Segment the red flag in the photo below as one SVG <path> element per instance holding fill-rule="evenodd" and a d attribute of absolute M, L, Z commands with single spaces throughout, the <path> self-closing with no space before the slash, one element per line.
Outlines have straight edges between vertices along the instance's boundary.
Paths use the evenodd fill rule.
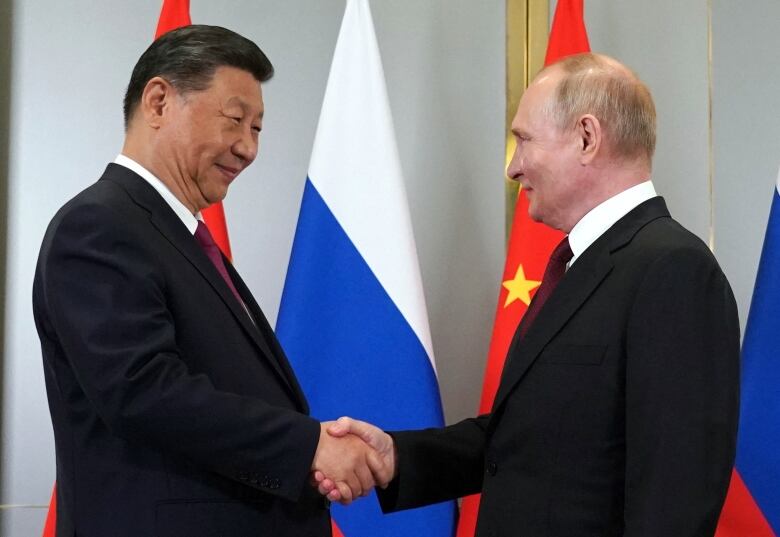
<path fill-rule="evenodd" d="M 492 406 L 510 343 L 518 325 L 526 311 L 531 299 L 531 295 L 538 287 L 551 252 L 563 237 L 562 233 L 532 220 L 528 214 L 528 199 L 522 189 L 516 204 L 496 313 L 486 368 L 479 411 L 480 415 L 489 412 Z M 590 51 L 583 15 L 583 0 L 559 0 L 557 5 L 549 38 L 545 66 L 567 55 Z M 464 498 L 461 508 L 457 537 L 473 537 L 479 508 L 480 494 Z"/>
<path fill-rule="evenodd" d="M 56 482 L 52 492 L 52 494 L 43 531 L 43 537 L 55 537 L 56 527 Z"/>

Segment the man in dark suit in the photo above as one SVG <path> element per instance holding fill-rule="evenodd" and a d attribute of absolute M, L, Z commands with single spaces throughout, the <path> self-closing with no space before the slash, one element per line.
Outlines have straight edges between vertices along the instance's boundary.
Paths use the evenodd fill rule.
<path fill-rule="evenodd" d="M 121 155 L 108 166 L 101 179 L 68 202 L 54 217 L 43 240 L 34 282 L 33 307 L 41 344 L 57 454 L 57 537 L 222 536 L 330 536 L 328 502 L 308 483 L 313 469 L 339 473 L 356 496 L 367 493 L 383 470 L 377 454 L 356 437 L 345 443 L 322 432 L 324 426 L 308 416 L 308 404 L 262 311 L 229 261 L 219 252 L 199 216 L 202 209 L 224 198 L 231 181 L 256 158 L 263 114 L 261 84 L 274 74 L 270 62 L 254 43 L 222 27 L 191 26 L 168 33 L 152 44 L 135 65 L 125 99 L 126 140 Z"/>
<path fill-rule="evenodd" d="M 738 410 L 739 334 L 736 306 L 729 284 L 707 246 L 672 219 L 649 179 L 655 141 L 655 111 L 649 91 L 628 69 L 609 57 L 586 54 L 567 58 L 543 71 L 527 89 L 511 127 L 518 146 L 507 172 L 527 191 L 532 217 L 569 234 L 553 254 L 542 284 L 512 342 L 492 412 L 442 429 L 386 434 L 371 425 L 344 418 L 329 430 L 333 434 L 356 433 L 374 445 L 395 469 L 396 477 L 380 496 L 384 510 L 392 511 L 482 492 L 476 535 L 483 537 L 712 537 L 726 493 L 734 456 Z M 331 480 L 319 474 L 320 490 L 332 499 L 343 499 Z"/>

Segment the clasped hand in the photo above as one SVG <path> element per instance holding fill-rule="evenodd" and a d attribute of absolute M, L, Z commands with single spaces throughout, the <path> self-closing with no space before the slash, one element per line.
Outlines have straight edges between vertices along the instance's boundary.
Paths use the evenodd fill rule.
<path fill-rule="evenodd" d="M 380 429 L 368 423 L 344 417 L 334 422 L 321 422 L 320 438 L 312 465 L 312 484 L 317 487 L 319 492 L 332 501 L 337 501 L 345 505 L 362 496 L 368 495 L 374 486 L 386 487 L 395 475 L 395 450 L 392 437 Z"/>

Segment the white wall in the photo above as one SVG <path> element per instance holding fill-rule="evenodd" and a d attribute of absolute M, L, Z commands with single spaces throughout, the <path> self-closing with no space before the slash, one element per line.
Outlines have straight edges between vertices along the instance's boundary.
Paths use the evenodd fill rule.
<path fill-rule="evenodd" d="M 371 0 L 385 70 L 420 257 L 447 416 L 452 421 L 475 411 L 503 259 L 503 193 L 504 41 L 504 0 L 473 2 L 466 0 Z M 38 246 L 49 219 L 63 202 L 98 178 L 106 163 L 118 153 L 122 140 L 121 101 L 133 64 L 151 40 L 159 12 L 160 0 L 125 2 L 13 0 L 11 133 L 4 367 L 1 504 L 46 504 L 54 477 L 53 442 L 43 382 L 40 353 L 31 313 L 31 286 Z M 276 317 L 317 119 L 344 6 L 344 0 L 233 0 L 227 3 L 192 0 L 192 21 L 227 26 L 256 41 L 276 65 L 276 77 L 265 86 L 266 113 L 259 160 L 234 184 L 225 204 L 236 264 L 273 324 Z M 0 536 L 36 536 L 42 526 L 45 510 L 19 508 L 0 511 Z"/>

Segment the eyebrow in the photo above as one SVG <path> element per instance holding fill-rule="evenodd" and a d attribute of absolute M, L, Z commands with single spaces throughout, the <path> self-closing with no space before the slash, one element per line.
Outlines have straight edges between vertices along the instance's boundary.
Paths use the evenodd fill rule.
<path fill-rule="evenodd" d="M 228 99 L 226 103 L 227 106 L 237 105 L 242 108 L 245 112 L 251 110 L 253 107 L 241 98 L 237 96 L 233 96 Z M 262 120 L 264 115 L 264 110 L 261 110 L 257 116 L 257 120 L 258 119 Z"/>
<path fill-rule="evenodd" d="M 511 128 L 510 131 L 515 135 L 519 137 L 526 137 L 528 136 L 528 132 L 522 128 Z"/>

